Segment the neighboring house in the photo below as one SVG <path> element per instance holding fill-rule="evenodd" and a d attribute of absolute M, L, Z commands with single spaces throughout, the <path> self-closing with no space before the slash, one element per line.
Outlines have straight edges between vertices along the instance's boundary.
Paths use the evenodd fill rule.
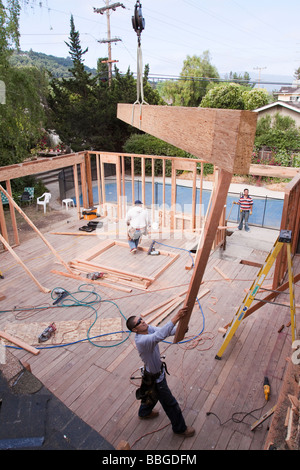
<path fill-rule="evenodd" d="M 261 107 L 253 111 L 258 113 L 258 119 L 259 119 L 268 115 L 272 116 L 278 113 L 283 116 L 288 116 L 292 118 L 295 122 L 297 127 L 300 127 L 300 102 L 292 101 L 282 101 L 280 100 Z M 300 87 L 299 90 L 300 93 Z"/>
<path fill-rule="evenodd" d="M 282 86 L 280 90 L 278 92 L 274 92 L 274 95 L 278 97 L 276 98 L 280 101 L 291 102 L 293 103 L 296 102 L 296 103 L 300 102 L 300 85 L 299 81 L 295 81 L 292 86 Z"/>

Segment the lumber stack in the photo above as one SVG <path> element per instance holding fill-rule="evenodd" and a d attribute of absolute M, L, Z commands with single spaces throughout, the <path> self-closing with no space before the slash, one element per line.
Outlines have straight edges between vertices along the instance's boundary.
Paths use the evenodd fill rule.
<path fill-rule="evenodd" d="M 142 313 L 140 317 L 144 318 L 147 323 L 157 327 L 161 323 L 184 301 L 184 296 L 187 292 L 187 289 L 179 294 L 172 297 L 150 308 Z"/>
<path fill-rule="evenodd" d="M 75 272 L 79 272 L 85 275 L 89 273 L 96 272 L 103 272 L 103 279 L 110 281 L 114 283 L 118 283 L 124 285 L 128 285 L 134 288 L 142 289 L 146 289 L 150 286 L 154 279 L 150 277 L 140 276 L 136 274 L 130 272 L 120 271 L 111 267 L 105 266 L 101 266 L 98 264 L 88 261 L 77 259 L 75 259 L 71 261 L 70 260 L 69 265 Z"/>

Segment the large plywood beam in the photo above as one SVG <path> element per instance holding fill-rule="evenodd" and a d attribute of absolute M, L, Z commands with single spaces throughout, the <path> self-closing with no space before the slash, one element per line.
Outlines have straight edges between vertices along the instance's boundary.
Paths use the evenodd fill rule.
<path fill-rule="evenodd" d="M 184 150 L 199 158 L 231 173 L 248 174 L 250 166 L 257 121 L 257 113 L 250 111 L 223 109 L 196 108 L 144 105 L 140 114 L 140 105 L 118 103 L 117 118 L 141 130 Z"/>

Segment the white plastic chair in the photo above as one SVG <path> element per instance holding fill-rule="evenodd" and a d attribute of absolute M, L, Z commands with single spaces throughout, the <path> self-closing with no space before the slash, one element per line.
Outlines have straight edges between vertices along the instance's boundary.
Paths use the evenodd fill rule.
<path fill-rule="evenodd" d="M 44 207 L 44 213 L 46 213 L 46 205 L 49 204 L 51 198 L 51 194 L 49 193 L 44 193 L 43 195 L 37 198 L 37 211 L 39 205 L 43 205 Z"/>

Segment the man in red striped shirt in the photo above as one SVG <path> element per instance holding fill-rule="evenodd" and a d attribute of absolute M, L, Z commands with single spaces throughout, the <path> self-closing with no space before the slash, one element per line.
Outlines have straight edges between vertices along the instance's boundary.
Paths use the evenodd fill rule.
<path fill-rule="evenodd" d="M 244 189 L 244 193 L 240 198 L 237 204 L 240 206 L 240 222 L 238 228 L 240 230 L 242 230 L 243 226 L 243 220 L 245 225 L 245 230 L 248 231 L 250 230 L 248 224 L 249 215 L 253 214 L 252 213 L 253 203 L 253 199 L 249 196 L 249 192 L 248 189 Z"/>

